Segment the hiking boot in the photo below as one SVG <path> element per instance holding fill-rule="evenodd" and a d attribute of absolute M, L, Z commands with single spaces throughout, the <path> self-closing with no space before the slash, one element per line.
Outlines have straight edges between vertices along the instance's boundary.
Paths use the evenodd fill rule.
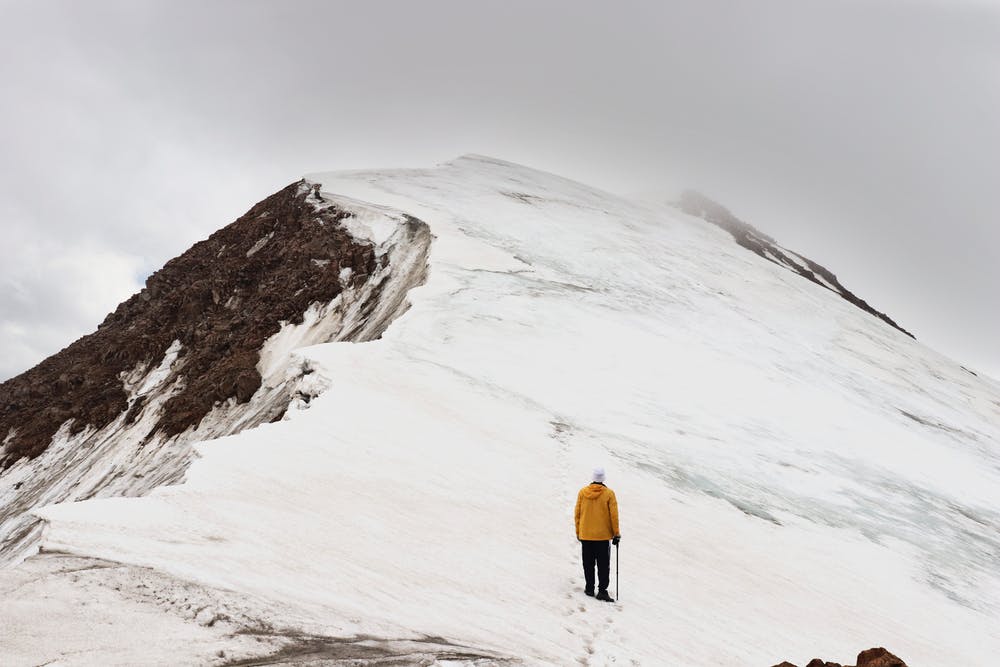
<path fill-rule="evenodd" d="M 590 597 L 594 597 L 595 595 L 594 591 L 591 589 L 585 589 L 584 591 L 585 595 L 589 596 Z"/>
<path fill-rule="evenodd" d="M 606 590 L 601 590 L 596 594 L 596 599 L 609 602 L 614 602 L 614 599 L 610 597 L 610 596 Z"/>

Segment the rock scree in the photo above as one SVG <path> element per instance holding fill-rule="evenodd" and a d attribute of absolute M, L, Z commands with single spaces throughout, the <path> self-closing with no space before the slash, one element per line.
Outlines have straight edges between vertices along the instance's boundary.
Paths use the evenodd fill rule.
<path fill-rule="evenodd" d="M 195 245 L 148 278 L 144 289 L 118 306 L 93 333 L 83 337 L 26 372 L 0 385 L 0 471 L 23 457 L 34 458 L 43 452 L 60 426 L 69 421 L 71 435 L 88 427 L 103 428 L 126 410 L 141 410 L 140 400 L 130 406 L 121 377 L 141 364 L 158 364 L 174 340 L 179 341 L 186 387 L 171 397 L 154 429 L 171 436 L 197 424 L 215 405 L 230 398 L 245 403 L 262 384 L 257 367 L 259 349 L 267 338 L 279 331 L 283 320 L 298 324 L 311 303 L 329 303 L 343 288 L 341 270 L 350 269 L 350 283 L 362 283 L 376 268 L 379 261 L 372 244 L 358 241 L 337 223 L 350 215 L 336 206 L 319 210 L 306 199 L 319 195 L 302 180 L 288 186 L 254 206 L 238 220 Z"/>
<path fill-rule="evenodd" d="M 907 667 L 906 663 L 901 659 L 882 647 L 878 647 L 863 651 L 858 655 L 854 666 L 831 662 L 826 661 L 816 658 L 807 663 L 804 667 Z M 773 666 L 774 667 L 798 667 L 794 664 L 786 661 Z"/>

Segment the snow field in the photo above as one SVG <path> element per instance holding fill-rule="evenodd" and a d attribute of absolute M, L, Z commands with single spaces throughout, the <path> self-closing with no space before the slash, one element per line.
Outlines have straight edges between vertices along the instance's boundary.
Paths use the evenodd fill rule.
<path fill-rule="evenodd" d="M 271 600 L 299 609 L 332 635 L 437 636 L 533 664 L 764 665 L 815 654 L 845 660 L 862 648 L 883 644 L 914 665 L 987 664 L 1000 648 L 997 554 L 1000 398 L 995 385 L 979 379 L 826 291 L 739 248 L 723 233 L 663 208 L 637 204 L 553 176 L 480 157 L 466 157 L 435 169 L 312 176 L 325 192 L 402 211 L 429 223 L 434 238 L 428 282 L 407 295 L 413 305 L 376 343 L 319 345 L 296 351 L 329 378 L 330 388 L 289 420 L 200 445 L 184 484 L 137 499 L 98 500 L 46 508 L 46 547 L 155 568 L 174 576 Z M 611 607 L 583 596 L 578 547 L 572 532 L 572 503 L 593 465 L 604 463 L 621 506 L 623 602 Z"/>

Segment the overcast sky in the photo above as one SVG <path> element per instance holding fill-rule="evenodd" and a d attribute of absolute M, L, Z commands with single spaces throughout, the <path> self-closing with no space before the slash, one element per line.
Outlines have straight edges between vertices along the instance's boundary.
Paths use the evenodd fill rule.
<path fill-rule="evenodd" d="M 685 187 L 699 188 L 784 244 L 832 268 L 843 283 L 924 341 L 974 369 L 1000 377 L 1000 223 L 1000 5 L 986 0 L 670 0 L 641 2 L 469 1 L 94 1 L 0 0 L 0 225 L 0 380 L 18 374 L 91 330 L 161 264 L 245 212 L 252 204 L 310 171 L 371 167 L 428 166 L 468 152 L 484 153 L 557 173 L 620 193 L 660 193 L 668 200 Z"/>

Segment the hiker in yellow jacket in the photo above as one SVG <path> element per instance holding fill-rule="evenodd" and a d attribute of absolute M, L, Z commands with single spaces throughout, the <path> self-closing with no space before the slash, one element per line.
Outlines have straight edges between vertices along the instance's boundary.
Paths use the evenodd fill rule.
<path fill-rule="evenodd" d="M 589 596 L 595 596 L 594 583 L 594 569 L 596 564 L 599 586 L 596 599 L 613 602 L 607 591 L 610 577 L 610 550 L 609 539 L 617 547 L 620 538 L 617 501 L 614 492 L 604 485 L 605 471 L 601 466 L 593 470 L 593 482 L 579 490 L 574 513 L 576 535 L 582 546 L 582 558 L 586 585 L 584 593 Z"/>

